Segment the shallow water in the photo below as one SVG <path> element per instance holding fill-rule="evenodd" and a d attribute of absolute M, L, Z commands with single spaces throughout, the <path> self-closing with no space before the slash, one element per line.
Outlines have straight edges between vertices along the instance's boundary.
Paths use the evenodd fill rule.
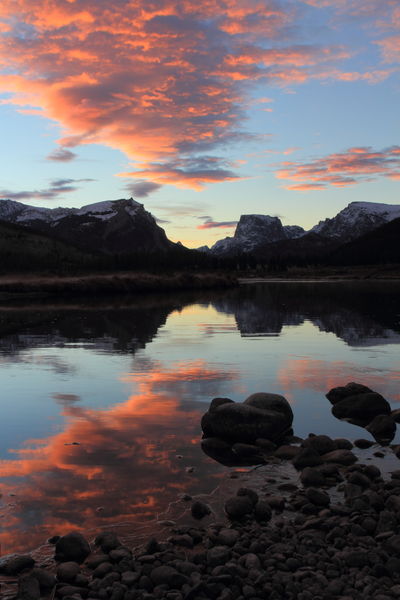
<path fill-rule="evenodd" d="M 333 418 L 325 394 L 330 388 L 351 381 L 361 382 L 384 395 L 395 408 L 400 407 L 399 366 L 400 317 L 400 284 L 396 282 L 362 282 L 288 283 L 251 284 L 229 291 L 186 294 L 106 298 L 96 303 L 93 299 L 23 304 L 0 302 L 0 382 L 2 409 L 0 423 L 0 532 L 1 554 L 35 548 L 52 535 L 79 529 L 86 532 L 117 525 L 133 536 L 145 522 L 151 522 L 159 515 L 175 515 L 185 508 L 179 494 L 209 494 L 230 471 L 207 457 L 200 451 L 200 417 L 214 396 L 224 396 L 240 402 L 255 391 L 282 393 L 289 401 L 295 413 L 294 432 L 301 437 L 311 432 L 352 439 L 370 436 L 365 430 Z"/>

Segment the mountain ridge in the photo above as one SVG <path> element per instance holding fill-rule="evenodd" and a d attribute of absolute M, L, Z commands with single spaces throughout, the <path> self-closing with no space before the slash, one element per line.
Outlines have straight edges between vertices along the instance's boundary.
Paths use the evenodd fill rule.
<path fill-rule="evenodd" d="M 79 208 L 50 208 L 34 207 L 8 199 L 0 200 L 0 219 L 17 225 L 30 227 L 39 232 L 49 234 L 86 252 L 92 252 L 108 254 L 114 254 L 134 252 L 138 250 L 150 252 L 167 252 L 177 246 L 168 239 L 163 229 L 159 227 L 151 213 L 145 210 L 143 205 L 130 198 L 92 203 Z"/>
<path fill-rule="evenodd" d="M 284 254 L 290 254 L 289 250 L 301 246 L 296 240 L 308 237 L 308 241 L 313 239 L 312 234 L 316 234 L 319 240 L 326 240 L 327 249 L 352 241 L 382 225 L 400 217 L 400 205 L 366 202 L 352 202 L 333 217 L 325 219 L 307 231 L 296 225 L 284 226 L 279 218 L 266 215 L 253 214 L 241 215 L 233 237 L 227 237 L 218 241 L 210 248 L 200 247 L 200 251 L 205 251 L 220 257 L 242 254 L 253 254 L 262 255 L 261 250 L 280 246 Z"/>

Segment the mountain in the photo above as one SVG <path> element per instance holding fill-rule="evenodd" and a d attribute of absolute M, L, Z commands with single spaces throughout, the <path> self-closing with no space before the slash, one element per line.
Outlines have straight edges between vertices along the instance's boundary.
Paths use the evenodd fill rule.
<path fill-rule="evenodd" d="M 234 235 L 218 241 L 209 250 L 206 246 L 198 249 L 216 256 L 227 257 L 243 254 L 252 255 L 261 259 L 270 259 L 276 257 L 285 258 L 298 257 L 304 259 L 317 260 L 327 255 L 340 245 L 355 239 L 368 232 L 373 230 L 382 225 L 400 217 L 400 205 L 395 205 L 365 202 L 352 202 L 334 217 L 321 221 L 308 232 L 296 225 L 283 226 L 279 218 L 266 215 L 260 215 L 250 214 L 241 216 Z"/>
<path fill-rule="evenodd" d="M 0 272 L 9 272 L 21 270 L 48 269 L 58 269 L 62 266 L 65 270 L 71 267 L 81 266 L 89 261 L 92 257 L 78 249 L 46 234 L 32 230 L 28 227 L 0 221 Z"/>
<path fill-rule="evenodd" d="M 293 239 L 302 235 L 304 231 L 300 226 L 283 226 L 279 218 L 266 215 L 250 214 L 248 215 L 241 215 L 233 237 L 228 237 L 215 243 L 210 250 L 212 254 L 222 256 L 244 253 L 253 253 L 261 244 L 272 243 L 281 240 Z"/>
<path fill-rule="evenodd" d="M 400 263 L 400 218 L 397 218 L 367 233 L 352 241 L 341 246 L 332 253 L 330 257 L 330 261 L 335 264 L 371 264 L 394 263 Z"/>
<path fill-rule="evenodd" d="M 176 244 L 169 241 L 163 229 L 158 226 L 154 218 L 142 205 L 131 198 L 100 202 L 77 208 L 48 208 L 34 207 L 10 200 L 0 200 L 0 219 L 15 224 L 28 227 L 66 242 L 84 251 L 109 254 L 122 254 L 139 252 L 164 252 L 176 248 Z"/>
<path fill-rule="evenodd" d="M 310 230 L 324 237 L 340 239 L 347 242 L 356 238 L 382 225 L 400 217 L 400 205 L 394 205 L 378 203 L 364 202 L 352 202 L 334 217 L 325 219 Z"/>

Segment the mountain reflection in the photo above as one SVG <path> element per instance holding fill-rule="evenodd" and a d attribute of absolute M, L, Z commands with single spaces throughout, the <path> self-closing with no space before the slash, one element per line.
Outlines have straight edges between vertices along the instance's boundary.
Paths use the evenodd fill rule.
<path fill-rule="evenodd" d="M 212 303 L 218 311 L 229 314 L 234 314 L 240 334 L 244 336 L 280 335 L 284 326 L 297 326 L 309 320 L 322 331 L 334 334 L 351 346 L 360 346 L 393 343 L 400 344 L 400 311 L 399 302 L 400 286 L 398 282 L 357 282 L 294 283 L 296 282 L 250 285 L 242 286 L 236 293 Z"/>
<path fill-rule="evenodd" d="M 3 502 L 0 513 L 7 514 L 0 537 L 2 553 L 26 550 L 26 534 L 29 530 L 29 542 L 33 548 L 51 535 L 64 533 L 76 528 L 86 531 L 118 522 L 143 522 L 166 510 L 171 502 L 177 502 L 179 493 L 200 494 L 207 490 L 211 491 L 220 474 L 214 467 L 210 473 L 199 446 L 201 416 L 204 411 L 204 403 L 189 398 L 203 397 L 211 391 L 218 395 L 219 383 L 237 377 L 234 372 L 216 370 L 200 361 L 190 364 L 176 364 L 166 371 L 159 363 L 154 371 L 138 375 L 127 374 L 124 379 L 138 386 L 138 391 L 124 402 L 102 410 L 82 408 L 75 404 L 76 398 L 55 398 L 63 401 L 63 409 L 67 424 L 62 432 L 44 439 L 29 441 L 29 448 L 15 449 L 16 460 L 1 460 Z M 13 494 L 11 507 L 6 505 L 6 496 Z M 186 473 L 187 466 L 194 467 L 194 472 Z M 183 383 L 187 393 L 181 394 Z"/>
<path fill-rule="evenodd" d="M 284 326 L 297 326 L 309 320 L 322 331 L 334 334 L 351 346 L 360 346 L 393 343 L 400 344 L 400 311 L 399 304 L 400 286 L 398 282 L 358 282 L 300 283 L 282 283 L 246 285 L 230 290 L 175 294 L 143 295 L 133 299 L 119 298 L 95 301 L 65 302 L 16 307 L 0 305 L 0 353 L 5 357 L 18 355 L 21 351 L 38 346 L 72 344 L 89 345 L 90 349 L 102 352 L 134 353 L 152 341 L 171 313 L 192 304 L 211 305 L 219 312 L 234 316 L 239 331 L 242 336 L 279 336 Z M 211 326 L 207 333 L 214 333 Z M 230 324 L 226 331 L 233 330 Z"/>

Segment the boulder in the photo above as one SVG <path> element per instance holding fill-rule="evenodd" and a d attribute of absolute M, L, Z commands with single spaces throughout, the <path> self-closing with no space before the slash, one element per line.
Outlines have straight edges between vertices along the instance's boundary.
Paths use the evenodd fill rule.
<path fill-rule="evenodd" d="M 4 573 L 5 575 L 12 576 L 18 575 L 18 574 L 27 569 L 31 569 L 35 564 L 34 559 L 29 555 L 23 555 L 13 554 L 11 555 L 7 555 L 0 559 L 0 573 Z"/>
<path fill-rule="evenodd" d="M 223 398 L 218 398 L 213 400 L 208 411 L 203 415 L 201 424 L 205 437 L 214 437 L 234 442 L 253 443 L 258 439 L 262 438 L 278 442 L 290 428 L 293 420 L 293 414 L 289 404 L 284 397 L 275 394 L 259 393 L 250 396 L 242 403 L 236 403 Z"/>
<path fill-rule="evenodd" d="M 211 510 L 209 506 L 203 502 L 199 501 L 196 501 L 192 504 L 191 509 L 191 513 L 194 518 L 198 520 L 200 520 L 211 513 Z"/>
<path fill-rule="evenodd" d="M 226 466 L 233 466 L 237 464 L 238 457 L 233 451 L 231 445 L 221 439 L 214 437 L 208 437 L 201 440 L 201 447 L 204 453 L 208 456 L 220 463 Z"/>
<path fill-rule="evenodd" d="M 293 464 L 296 469 L 301 470 L 307 467 L 312 467 L 320 465 L 322 462 L 320 455 L 312 448 L 303 448 L 299 453 L 293 460 Z"/>
<path fill-rule="evenodd" d="M 371 392 L 373 391 L 368 387 L 358 383 L 351 382 L 343 386 L 332 388 L 326 395 L 331 404 L 335 404 L 343 400 L 348 397 L 356 395 Z"/>
<path fill-rule="evenodd" d="M 377 415 L 388 415 L 392 412 L 389 403 L 379 394 L 375 392 L 368 392 L 346 397 L 345 399 L 339 401 L 333 405 L 332 410 L 333 415 L 340 419 L 344 419 L 355 422 L 356 424 L 365 425 L 371 422 Z"/>
<path fill-rule="evenodd" d="M 55 546 L 55 560 L 58 562 L 66 562 L 71 561 L 81 563 L 90 555 L 90 547 L 86 539 L 78 532 L 73 532 L 61 537 L 57 542 Z"/>
<path fill-rule="evenodd" d="M 310 436 L 302 442 L 302 446 L 308 448 L 313 448 L 319 455 L 323 455 L 336 449 L 335 442 L 329 436 L 323 435 L 314 435 Z"/>
<path fill-rule="evenodd" d="M 245 461 L 250 461 L 251 464 L 263 464 L 265 461 L 258 446 L 251 444 L 247 444 L 239 442 L 232 445 L 232 449 L 235 455 L 241 459 Z"/>
<path fill-rule="evenodd" d="M 287 401 L 283 396 L 277 394 L 267 393 L 262 392 L 260 393 L 255 393 L 249 396 L 243 403 L 247 405 L 253 406 L 262 410 L 270 410 L 282 413 L 291 424 L 293 420 L 293 413 L 289 403 Z"/>
<path fill-rule="evenodd" d="M 236 496 L 228 499 L 225 503 L 225 511 L 228 517 L 232 520 L 239 520 L 252 513 L 253 511 L 253 504 L 248 496 Z"/>
<path fill-rule="evenodd" d="M 281 459 L 286 460 L 291 460 L 297 456 L 300 452 L 301 451 L 300 447 L 296 446 L 286 445 L 282 445 L 274 452 L 274 456 Z"/>
<path fill-rule="evenodd" d="M 321 458 L 324 462 L 331 463 L 336 463 L 341 465 L 348 466 L 352 464 L 357 461 L 357 457 L 352 451 L 348 450 L 335 450 L 322 456 Z"/>
<path fill-rule="evenodd" d="M 396 424 L 394 420 L 391 415 L 385 415 L 378 415 L 366 426 L 366 430 L 370 432 L 376 440 L 381 443 L 388 443 L 394 438 L 396 431 Z"/>

